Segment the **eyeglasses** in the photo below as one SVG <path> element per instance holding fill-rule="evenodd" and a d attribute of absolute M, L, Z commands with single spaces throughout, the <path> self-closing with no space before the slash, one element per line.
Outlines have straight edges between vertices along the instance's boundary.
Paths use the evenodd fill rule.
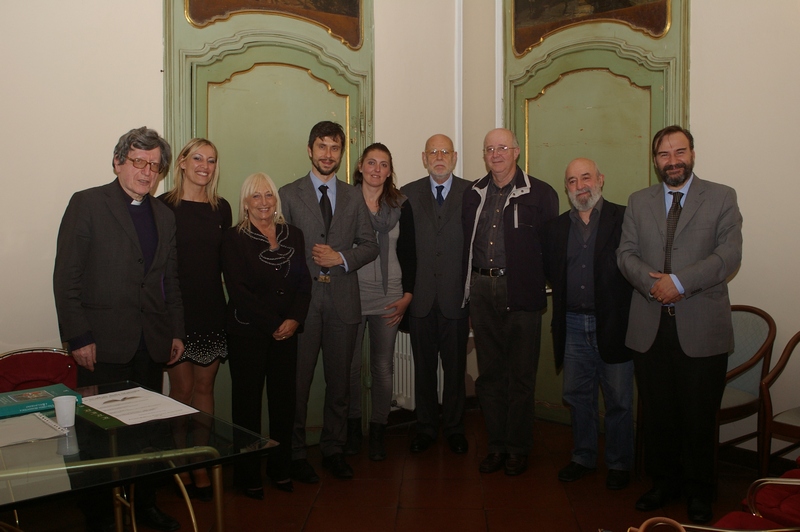
<path fill-rule="evenodd" d="M 492 146 L 484 148 L 484 154 L 492 155 L 496 152 L 501 155 L 503 155 L 507 153 L 509 149 L 514 149 L 512 147 L 501 145 L 496 147 Z"/>
<path fill-rule="evenodd" d="M 449 150 L 443 149 L 435 149 L 428 151 L 427 154 L 429 157 L 434 158 L 441 154 L 442 157 L 446 157 L 452 154 L 453 152 Z"/>
<path fill-rule="evenodd" d="M 143 159 L 139 158 L 133 158 L 127 157 L 127 159 L 131 161 L 133 166 L 138 169 L 143 169 L 149 165 L 150 170 L 154 173 L 159 174 L 160 172 L 161 166 L 160 162 L 149 162 Z"/>

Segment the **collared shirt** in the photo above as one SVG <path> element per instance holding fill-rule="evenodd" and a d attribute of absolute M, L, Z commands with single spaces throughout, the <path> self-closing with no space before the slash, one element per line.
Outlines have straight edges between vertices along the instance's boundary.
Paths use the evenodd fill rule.
<path fill-rule="evenodd" d="M 504 268 L 506 264 L 506 255 L 504 235 L 503 210 L 507 199 L 514 186 L 514 179 L 501 189 L 495 183 L 491 178 L 487 187 L 485 204 L 481 211 L 475 234 L 473 248 L 473 266 L 481 268 Z"/>
<path fill-rule="evenodd" d="M 332 210 L 332 214 L 335 214 L 336 206 L 336 186 L 337 180 L 335 175 L 325 183 L 320 178 L 316 176 L 312 170 L 309 175 L 313 183 L 318 203 L 323 195 L 319 189 L 320 185 L 326 185 L 328 188 L 327 195 L 330 201 Z"/>
<path fill-rule="evenodd" d="M 680 202 L 682 208 L 685 204 L 685 202 L 688 195 L 689 189 L 693 181 L 694 175 L 693 172 L 680 190 L 671 190 L 666 184 L 662 184 L 664 191 L 664 197 L 667 216 L 668 214 L 673 202 L 673 196 L 670 192 L 679 192 L 683 193 Z M 686 291 L 675 274 L 669 274 L 675 286 L 681 295 Z"/>
<path fill-rule="evenodd" d="M 437 191 L 436 187 L 442 185 L 445 187 L 442 190 L 442 196 L 446 199 L 452 186 L 453 180 L 453 174 L 451 173 L 445 182 L 441 183 L 437 183 L 430 175 L 429 178 L 432 193 L 435 199 L 437 196 Z"/>
<path fill-rule="evenodd" d="M 311 178 L 318 202 L 321 200 L 322 194 L 319 188 L 322 184 L 328 186 L 327 195 L 331 204 L 331 209 L 332 215 L 335 214 L 336 206 L 336 192 L 337 188 L 336 186 L 337 180 L 335 175 L 325 183 L 318 177 L 314 174 L 313 170 L 309 172 L 309 177 Z M 340 251 L 339 254 L 343 262 L 342 266 L 346 272 L 349 272 L 349 267 L 343 254 Z"/>
<path fill-rule="evenodd" d="M 603 204 L 602 196 L 591 211 L 589 224 L 584 223 L 578 211 L 573 207 L 569 213 L 571 222 L 567 246 L 567 308 L 568 312 L 585 313 L 593 313 L 595 309 L 594 304 L 594 277 L 593 270 L 594 254 L 599 224 L 599 220 Z"/>

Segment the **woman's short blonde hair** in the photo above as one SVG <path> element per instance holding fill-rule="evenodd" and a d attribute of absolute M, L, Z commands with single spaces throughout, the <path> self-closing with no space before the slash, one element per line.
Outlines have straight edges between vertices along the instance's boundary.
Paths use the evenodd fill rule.
<path fill-rule="evenodd" d="M 282 212 L 281 201 L 278 191 L 278 189 L 272 179 L 266 173 L 258 172 L 248 176 L 242 184 L 240 195 L 238 226 L 239 231 L 252 228 L 246 208 L 246 200 L 256 192 L 260 190 L 266 190 L 271 192 L 276 199 L 275 218 L 275 224 L 286 223 Z"/>

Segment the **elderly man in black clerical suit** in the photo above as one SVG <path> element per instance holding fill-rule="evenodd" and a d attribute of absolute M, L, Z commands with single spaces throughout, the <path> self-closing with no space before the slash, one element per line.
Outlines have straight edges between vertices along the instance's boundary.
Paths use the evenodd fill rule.
<path fill-rule="evenodd" d="M 173 212 L 150 193 L 159 176 L 167 172 L 171 157 L 170 145 L 153 130 L 143 127 L 124 134 L 114 149 L 112 165 L 117 178 L 111 183 L 74 194 L 64 214 L 58 234 L 54 276 L 54 291 L 60 334 L 78 364 L 78 386 L 85 386 L 129 380 L 161 392 L 163 365 L 177 361 L 183 352 L 184 324 L 182 303 L 177 276 L 176 227 Z M 142 482 L 136 492 L 137 522 L 158 530 L 178 530 L 179 523 L 155 507 L 155 486 Z M 101 491 L 98 497 L 108 497 L 108 506 L 93 497 L 84 498 L 82 506 L 87 516 L 87 529 L 103 530 L 111 527 L 111 493 Z"/>

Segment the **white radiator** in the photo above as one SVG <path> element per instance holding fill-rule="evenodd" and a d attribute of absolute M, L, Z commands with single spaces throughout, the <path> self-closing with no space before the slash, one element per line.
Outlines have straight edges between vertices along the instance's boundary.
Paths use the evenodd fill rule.
<path fill-rule="evenodd" d="M 393 408 L 399 408 L 410 410 L 415 410 L 415 400 L 414 363 L 409 333 L 397 332 L 393 362 L 394 366 L 393 373 L 393 397 L 392 404 Z M 444 381 L 443 368 L 439 359 L 437 374 L 437 388 L 439 401 L 441 405 Z"/>

